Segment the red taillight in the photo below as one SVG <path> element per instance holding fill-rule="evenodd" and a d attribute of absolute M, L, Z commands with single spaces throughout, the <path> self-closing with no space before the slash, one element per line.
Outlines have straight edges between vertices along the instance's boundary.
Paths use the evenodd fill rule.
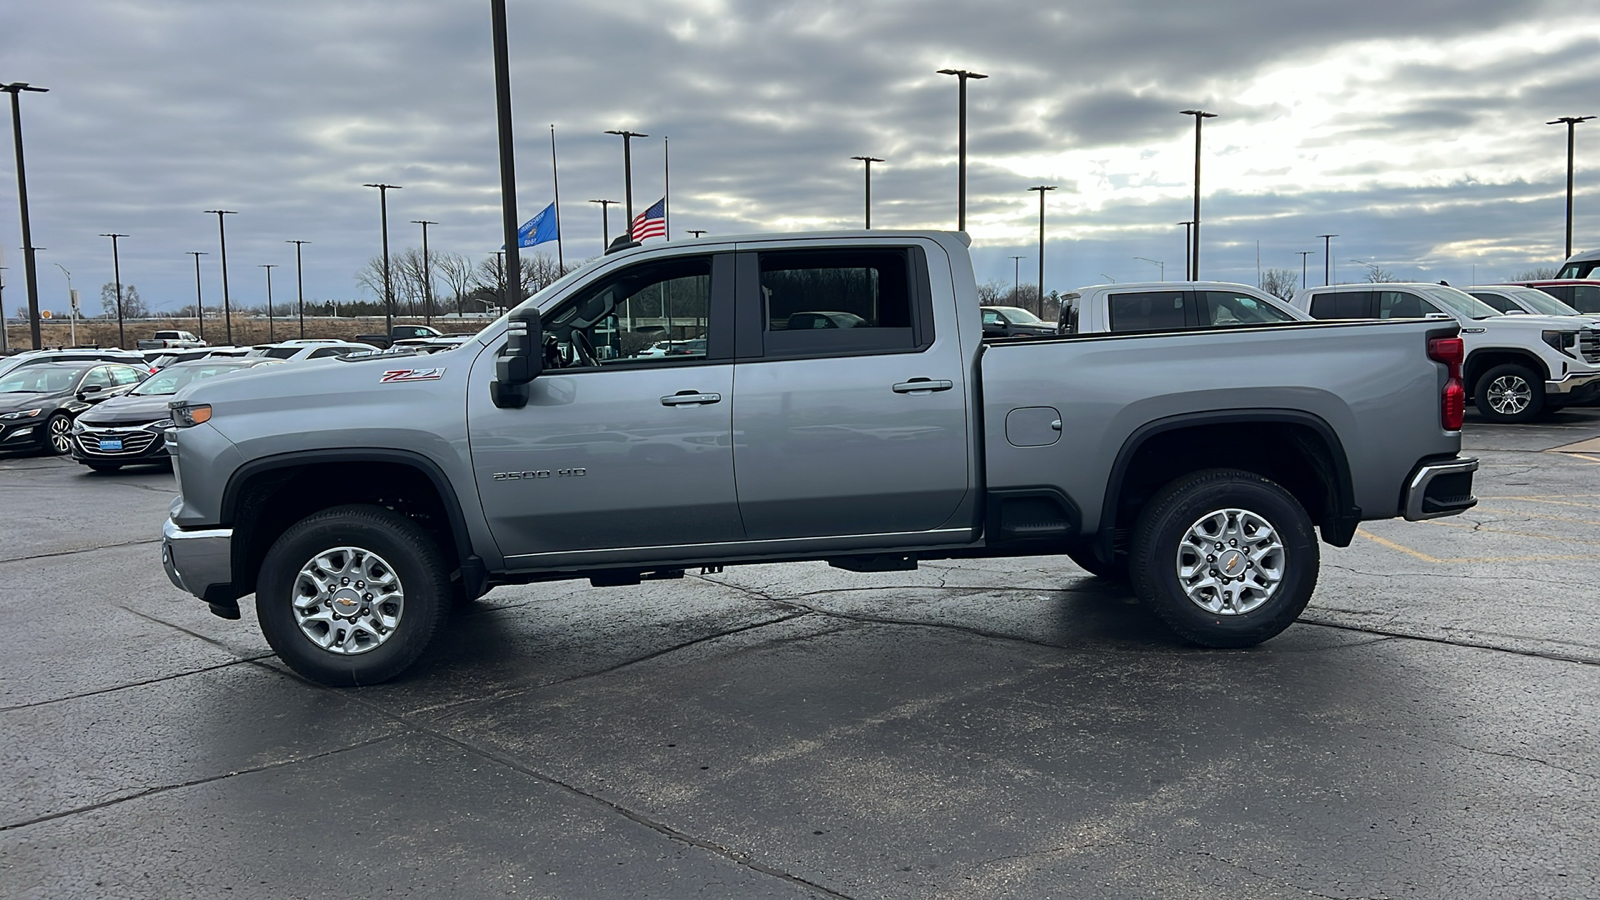
<path fill-rule="evenodd" d="M 1462 379 L 1462 365 L 1464 358 L 1464 344 L 1461 338 L 1432 338 L 1428 343 L 1428 354 L 1431 360 L 1445 364 L 1448 368 L 1447 381 L 1441 396 L 1441 424 L 1446 431 L 1458 431 L 1463 427 L 1466 395 Z"/>

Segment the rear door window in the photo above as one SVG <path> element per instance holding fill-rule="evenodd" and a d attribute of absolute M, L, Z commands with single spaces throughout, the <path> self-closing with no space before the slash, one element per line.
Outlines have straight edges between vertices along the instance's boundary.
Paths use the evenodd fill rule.
<path fill-rule="evenodd" d="M 766 357 L 811 356 L 873 352 L 915 351 L 932 343 L 932 318 L 921 313 L 931 309 L 920 252 L 911 248 L 847 249 L 775 251 L 759 253 L 759 281 L 761 296 L 761 344 Z"/>
<path fill-rule="evenodd" d="M 1575 285 L 1570 288 L 1573 298 L 1565 300 L 1568 304 L 1585 313 L 1600 313 L 1600 286 L 1592 285 Z"/>
<path fill-rule="evenodd" d="M 1310 306 L 1310 314 L 1317 319 L 1364 319 L 1372 317 L 1370 302 L 1373 293 L 1369 291 L 1331 291 L 1313 294 Z"/>
<path fill-rule="evenodd" d="M 1522 309 L 1508 298 L 1500 294 L 1491 292 L 1470 292 L 1472 296 L 1487 304 L 1498 311 L 1509 314 L 1522 312 Z"/>
<path fill-rule="evenodd" d="M 1108 295 L 1110 331 L 1119 332 L 1182 329 L 1188 324 L 1186 313 L 1186 291 L 1152 291 Z"/>

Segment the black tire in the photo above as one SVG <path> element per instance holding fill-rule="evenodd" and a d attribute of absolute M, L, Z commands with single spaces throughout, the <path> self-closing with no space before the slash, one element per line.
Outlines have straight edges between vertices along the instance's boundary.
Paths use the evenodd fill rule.
<path fill-rule="evenodd" d="M 1309 602 L 1317 580 L 1320 555 L 1311 520 L 1294 496 L 1274 482 L 1244 470 L 1212 469 L 1187 475 L 1160 490 L 1142 512 L 1134 529 L 1129 559 L 1134 591 L 1178 635 L 1194 643 L 1213 648 L 1249 647 L 1274 637 L 1293 623 Z M 1244 606 L 1260 603 L 1240 612 L 1207 609 L 1188 595 L 1180 571 L 1181 560 L 1192 557 L 1194 544 L 1185 544 L 1185 538 L 1213 514 L 1229 525 L 1238 524 L 1248 540 L 1250 522 L 1263 522 L 1277 534 L 1279 549 L 1256 561 L 1233 552 L 1222 534 L 1220 556 L 1207 559 L 1243 564 L 1240 577 L 1229 581 L 1227 590 L 1252 591 Z M 1272 570 L 1282 573 L 1274 588 L 1265 591 Z M 1241 511 L 1254 518 L 1249 521 L 1231 511 Z M 1208 588 L 1196 586 L 1197 593 L 1204 595 Z"/>
<path fill-rule="evenodd" d="M 1066 553 L 1074 564 L 1095 576 L 1115 582 L 1125 582 L 1129 581 L 1128 558 L 1125 554 L 1116 554 L 1110 563 L 1103 562 L 1089 546 L 1079 545 L 1068 548 Z"/>
<path fill-rule="evenodd" d="M 1519 364 L 1509 363 L 1492 367 L 1481 375 L 1474 386 L 1474 402 L 1477 409 L 1488 421 L 1503 424 L 1513 424 L 1531 421 L 1545 411 L 1545 393 L 1543 380 L 1527 367 Z"/>
<path fill-rule="evenodd" d="M 49 417 L 44 425 L 40 441 L 43 452 L 48 455 L 62 455 L 70 451 L 72 420 L 71 416 L 65 413 L 57 412 Z"/>
<path fill-rule="evenodd" d="M 399 675 L 423 654 L 447 618 L 452 598 L 449 570 L 441 549 L 421 527 L 403 515 L 372 505 L 344 505 L 318 512 L 293 525 L 276 540 L 264 559 L 257 581 L 256 608 L 263 634 L 277 655 L 296 672 L 313 681 L 339 687 L 378 684 Z M 391 627 L 378 636 L 381 623 L 365 629 L 353 619 L 306 618 L 304 630 L 294 600 L 302 595 L 301 572 L 321 553 L 348 565 L 377 557 L 365 571 L 368 577 L 396 578 L 403 603 L 381 608 L 398 614 Z M 331 615 L 337 603 L 349 603 L 352 614 L 367 607 L 363 600 L 380 599 L 352 592 L 364 582 L 357 580 L 327 595 L 317 616 Z M 319 631 L 337 645 L 349 646 L 353 652 L 338 652 L 318 645 L 307 633 Z M 339 548 L 355 548 L 363 555 L 328 553 Z"/>
<path fill-rule="evenodd" d="M 95 472 L 115 472 L 121 469 L 123 464 L 119 463 L 108 463 L 86 462 L 85 465 Z"/>

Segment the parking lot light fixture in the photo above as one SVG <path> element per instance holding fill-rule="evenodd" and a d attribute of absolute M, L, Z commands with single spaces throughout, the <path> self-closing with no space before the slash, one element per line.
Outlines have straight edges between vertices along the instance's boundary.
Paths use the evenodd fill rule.
<path fill-rule="evenodd" d="M 1325 266 L 1325 286 L 1332 284 L 1331 279 L 1333 270 L 1332 266 L 1331 249 L 1331 239 L 1338 236 L 1338 234 L 1324 234 L 1316 236 L 1323 239 L 1325 244 L 1324 256 Z"/>
<path fill-rule="evenodd" d="M 303 282 L 303 269 L 301 253 L 302 245 L 311 242 L 304 240 L 287 240 L 286 243 L 292 243 L 296 245 L 296 257 L 298 300 L 299 338 L 304 339 L 305 337 Z"/>
<path fill-rule="evenodd" d="M 1577 124 L 1596 118 L 1595 116 L 1566 116 L 1545 123 L 1550 125 L 1563 124 L 1567 125 L 1567 157 L 1565 254 L 1563 260 L 1572 256 L 1573 195 L 1574 179 L 1574 131 Z"/>
<path fill-rule="evenodd" d="M 1039 192 L 1039 256 L 1038 275 L 1039 279 L 1038 316 L 1044 318 L 1044 304 L 1045 290 L 1044 273 L 1045 251 L 1045 201 L 1046 193 L 1057 189 L 1056 185 L 1038 185 L 1027 189 Z"/>
<path fill-rule="evenodd" d="M 1307 258 L 1315 252 L 1313 251 L 1296 251 L 1302 258 L 1302 289 L 1307 288 Z"/>
<path fill-rule="evenodd" d="M 1164 282 L 1164 262 L 1162 261 L 1140 256 L 1135 256 L 1134 259 L 1148 262 L 1158 266 L 1160 273 L 1160 280 Z"/>
<path fill-rule="evenodd" d="M 269 330 L 269 343 L 275 343 L 274 321 L 273 310 L 271 269 L 278 267 L 278 264 L 260 264 L 260 266 L 266 270 L 267 282 L 267 314 Z"/>
<path fill-rule="evenodd" d="M 885 159 L 868 156 L 854 156 L 850 159 L 864 162 L 865 180 L 865 229 L 870 231 L 871 225 L 871 166 L 873 162 L 883 162 Z"/>
<path fill-rule="evenodd" d="M 1026 256 L 1018 255 L 1009 256 L 1014 260 L 1014 286 L 1012 298 L 1013 304 L 1017 304 L 1020 298 L 1020 260 Z"/>
<path fill-rule="evenodd" d="M 697 239 L 709 231 L 703 229 L 686 229 L 687 233 L 690 233 L 693 237 Z"/>
<path fill-rule="evenodd" d="M 626 221 L 630 229 L 632 228 L 633 214 L 631 176 L 631 139 L 635 137 L 649 137 L 645 134 L 630 131 L 625 130 L 606 130 L 606 134 L 621 136 L 623 140 L 625 185 L 625 201 Z"/>
<path fill-rule="evenodd" d="M 99 236 L 108 237 L 112 240 L 117 314 L 118 320 L 119 348 L 125 348 L 123 301 L 123 294 L 120 276 L 120 265 L 118 247 L 118 239 L 130 235 L 117 233 L 103 233 Z"/>
<path fill-rule="evenodd" d="M 604 199 L 592 199 L 587 201 L 601 206 L 602 212 L 602 219 L 603 241 L 602 252 L 609 248 L 610 241 L 609 234 L 609 218 L 608 211 L 609 205 L 618 204 L 619 201 Z"/>
<path fill-rule="evenodd" d="M 207 253 L 200 251 L 186 251 L 187 255 L 193 256 L 195 265 L 196 305 L 196 312 L 198 336 L 203 342 L 205 338 L 202 297 L 200 263 L 199 257 Z"/>
<path fill-rule="evenodd" d="M 428 226 L 439 224 L 439 222 L 427 220 L 411 220 L 413 224 L 418 224 L 422 226 L 424 278 L 425 323 L 431 326 L 433 302 L 428 237 Z"/>
<path fill-rule="evenodd" d="M 16 166 L 25 276 L 28 300 L 30 333 L 33 350 L 42 349 L 42 343 L 36 269 L 36 252 L 39 248 L 33 246 L 27 196 L 22 130 L 20 119 L 20 94 L 24 92 L 48 92 L 48 89 L 21 82 L 0 84 L 0 91 L 10 94 L 14 137 L 14 154 Z"/>
<path fill-rule="evenodd" d="M 229 292 L 225 235 L 224 216 L 230 214 L 236 214 L 236 211 L 221 209 L 204 211 L 209 214 L 214 214 L 218 215 L 220 254 L 223 296 L 224 319 L 226 340 L 229 345 L 234 344 L 231 325 L 231 306 Z"/>
<path fill-rule="evenodd" d="M 1194 160 L 1195 172 L 1192 222 L 1193 226 L 1192 241 L 1193 246 L 1188 280 L 1199 281 L 1200 257 L 1200 239 L 1201 155 L 1202 124 L 1204 119 L 1218 115 L 1198 109 L 1182 110 L 1182 115 L 1191 115 L 1195 117 L 1195 149 Z"/>
<path fill-rule="evenodd" d="M 367 183 L 362 186 L 379 189 L 380 195 L 380 215 L 381 219 L 385 314 L 385 333 L 391 332 L 393 327 L 393 297 L 388 240 L 386 195 L 388 189 L 400 189 L 401 186 L 382 183 Z"/>
<path fill-rule="evenodd" d="M 968 70 L 948 68 L 937 70 L 937 74 L 951 75 L 958 78 L 958 231 L 965 231 L 966 191 L 967 123 L 967 80 L 972 79 L 986 79 L 987 75 Z"/>

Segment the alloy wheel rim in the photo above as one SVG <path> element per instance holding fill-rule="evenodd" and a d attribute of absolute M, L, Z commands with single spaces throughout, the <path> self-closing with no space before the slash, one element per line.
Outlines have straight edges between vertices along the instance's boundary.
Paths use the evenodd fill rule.
<path fill-rule="evenodd" d="M 379 555 L 363 548 L 342 546 L 318 552 L 300 568 L 293 586 L 293 613 L 301 634 L 322 650 L 341 656 L 355 655 L 372 651 L 390 639 L 398 627 L 404 608 L 403 586 L 393 567 Z"/>
<path fill-rule="evenodd" d="M 1175 561 L 1180 585 L 1190 601 L 1210 614 L 1225 616 L 1245 615 L 1255 610 L 1275 596 L 1286 571 L 1286 549 L 1276 528 L 1259 514 L 1239 508 L 1225 508 L 1206 513 L 1191 525 L 1180 542 Z"/>
<path fill-rule="evenodd" d="M 50 421 L 48 427 L 49 432 L 48 438 L 54 451 L 58 454 L 64 454 L 70 450 L 70 432 L 71 424 L 69 420 L 63 416 L 57 416 Z"/>
<path fill-rule="evenodd" d="M 1516 415 L 1526 410 L 1532 403 L 1532 390 L 1525 378 L 1513 375 L 1503 375 L 1493 380 L 1488 389 L 1488 398 L 1491 408 L 1497 413 L 1503 415 Z"/>

